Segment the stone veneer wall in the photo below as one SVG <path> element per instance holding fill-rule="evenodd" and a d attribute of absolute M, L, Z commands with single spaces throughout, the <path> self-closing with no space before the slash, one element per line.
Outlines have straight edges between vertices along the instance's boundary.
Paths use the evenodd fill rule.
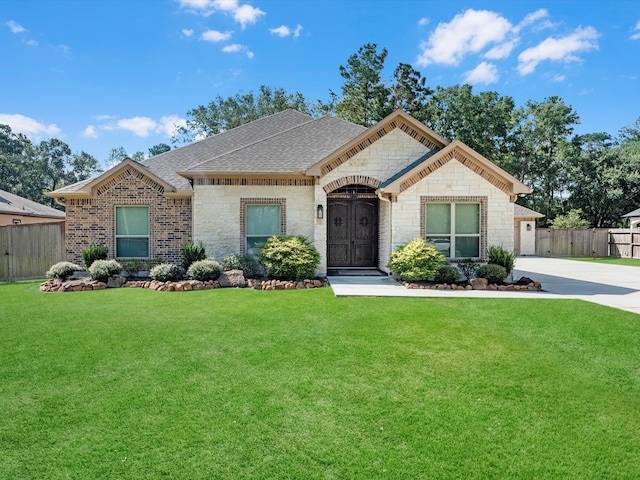
<path fill-rule="evenodd" d="M 470 201 L 470 198 L 486 198 L 486 222 L 480 227 L 486 230 L 486 243 L 485 248 L 490 245 L 499 245 L 510 251 L 514 248 L 514 205 L 507 194 L 454 159 L 452 159 L 420 181 L 398 195 L 397 202 L 392 203 L 392 233 L 393 241 L 392 250 L 405 243 L 421 236 L 421 208 L 426 198 L 435 198 L 440 197 L 442 201 Z"/>
<path fill-rule="evenodd" d="M 309 186 L 201 185 L 195 184 L 194 189 L 194 239 L 202 241 L 208 255 L 218 260 L 230 255 L 241 253 L 244 249 L 243 227 L 240 222 L 244 219 L 243 204 L 278 204 L 282 206 L 282 217 L 281 233 L 288 235 L 303 235 L 313 241 L 315 220 L 314 187 Z M 322 256 L 326 253 L 316 245 Z"/>
<path fill-rule="evenodd" d="M 82 265 L 82 252 L 88 245 L 104 243 L 109 249 L 109 257 L 114 259 L 115 249 L 115 207 L 128 205 L 149 206 L 150 226 L 149 251 L 150 259 L 160 257 L 169 262 L 179 264 L 181 260 L 181 248 L 192 239 L 192 213 L 191 198 L 166 198 L 162 187 L 152 182 L 145 182 L 143 177 L 138 172 L 132 171 L 122 173 L 118 182 L 105 189 L 98 189 L 98 194 L 92 199 L 66 199 L 66 226 L 65 247 L 67 260 Z"/>

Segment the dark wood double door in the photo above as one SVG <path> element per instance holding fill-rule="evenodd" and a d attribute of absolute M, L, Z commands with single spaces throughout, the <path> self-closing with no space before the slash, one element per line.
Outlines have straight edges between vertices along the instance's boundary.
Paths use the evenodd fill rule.
<path fill-rule="evenodd" d="M 328 267 L 378 268 L 378 199 L 359 199 L 329 198 L 327 202 L 327 251 Z"/>

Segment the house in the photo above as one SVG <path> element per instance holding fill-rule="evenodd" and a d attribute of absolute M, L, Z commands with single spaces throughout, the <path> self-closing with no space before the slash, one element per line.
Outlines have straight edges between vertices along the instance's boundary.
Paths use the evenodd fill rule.
<path fill-rule="evenodd" d="M 36 223 L 45 223 L 65 221 L 65 212 L 50 207 L 19 196 L 0 189 L 0 226 Z"/>
<path fill-rule="evenodd" d="M 181 247 L 193 239 L 202 241 L 209 256 L 220 259 L 232 254 L 255 254 L 257 245 L 274 234 L 303 235 L 312 241 L 322 256 L 318 274 L 325 274 L 329 269 L 378 268 L 384 271 L 392 250 L 418 236 L 430 240 L 449 258 L 486 258 L 487 246 L 495 244 L 510 250 L 514 249 L 515 199 L 531 191 L 528 187 L 460 141 L 449 142 L 399 109 L 369 129 L 331 116 L 314 118 L 293 110 L 287 110 L 137 163 L 127 159 L 98 177 L 59 189 L 49 194 L 67 207 L 66 260 L 80 262 L 82 250 L 90 244 L 105 243 L 115 258 L 161 258 L 179 264 Z"/>

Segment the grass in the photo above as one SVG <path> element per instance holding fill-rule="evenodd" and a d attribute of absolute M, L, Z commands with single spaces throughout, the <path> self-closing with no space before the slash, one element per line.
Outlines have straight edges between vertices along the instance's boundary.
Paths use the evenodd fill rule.
<path fill-rule="evenodd" d="M 4 478 L 84 479 L 89 478 L 173 478 L 436 479 L 531 478 L 540 479 L 636 478 L 640 477 L 640 326 L 637 315 L 575 300 L 547 300 L 334 298 L 330 289 L 266 292 L 228 289 L 170 294 L 134 289 L 58 294 L 40 294 L 36 281 L 0 285 L 0 470 Z"/>
<path fill-rule="evenodd" d="M 603 264 L 611 264 L 616 265 L 629 266 L 640 267 L 640 259 L 634 258 L 608 257 L 577 257 L 568 259 L 572 260 L 590 262 L 594 263 Z"/>

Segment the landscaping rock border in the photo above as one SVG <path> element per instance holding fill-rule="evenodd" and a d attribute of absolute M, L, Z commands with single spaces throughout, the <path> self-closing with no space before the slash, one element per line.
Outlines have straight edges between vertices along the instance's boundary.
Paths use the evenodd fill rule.
<path fill-rule="evenodd" d="M 64 282 L 54 279 L 47 280 L 40 285 L 40 292 L 60 292 L 83 291 L 101 290 L 109 288 L 145 288 L 158 291 L 176 292 L 181 291 L 207 290 L 221 288 L 248 288 L 260 290 L 292 290 L 319 288 L 329 285 L 326 279 L 309 279 L 301 281 L 288 281 L 265 279 L 240 279 L 237 273 L 225 277 L 221 276 L 219 280 L 202 282 L 194 280 L 188 280 L 173 282 L 163 282 L 152 280 L 129 280 L 125 277 L 110 277 L 107 283 L 96 281 L 86 277 L 77 279 L 73 278 Z"/>
<path fill-rule="evenodd" d="M 542 286 L 540 282 L 528 281 L 530 282 L 519 282 L 512 284 L 501 285 L 493 284 L 488 284 L 487 280 L 482 278 L 470 280 L 467 285 L 451 284 L 442 284 L 423 282 L 411 282 L 400 280 L 400 282 L 405 288 L 412 289 L 454 290 L 479 290 L 502 291 L 542 291 Z"/>

